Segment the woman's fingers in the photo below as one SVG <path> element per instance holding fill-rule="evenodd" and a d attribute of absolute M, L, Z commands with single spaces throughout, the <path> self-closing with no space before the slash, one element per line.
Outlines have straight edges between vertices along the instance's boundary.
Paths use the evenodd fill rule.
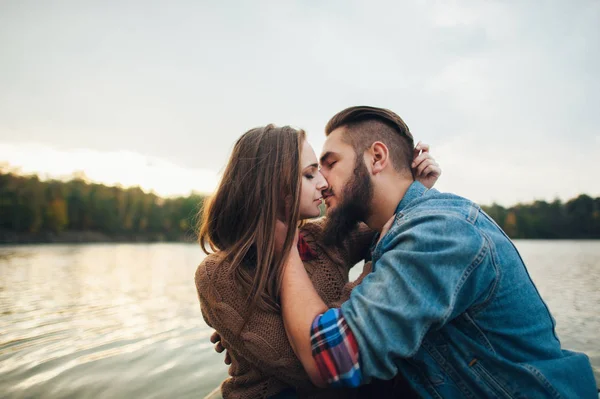
<path fill-rule="evenodd" d="M 214 331 L 210 338 L 210 342 L 212 343 L 216 343 L 221 341 L 221 338 L 217 331 Z"/>
<path fill-rule="evenodd" d="M 441 169 L 437 163 L 435 163 L 428 165 L 421 173 L 421 175 L 426 176 L 432 175 L 435 176 L 440 176 L 442 172 Z"/>
<path fill-rule="evenodd" d="M 420 163 L 416 169 L 416 176 L 427 176 L 428 173 L 425 173 L 425 170 L 431 166 L 437 167 L 439 165 L 432 159 L 427 159 Z"/>
<path fill-rule="evenodd" d="M 432 188 L 441 175 L 442 171 L 439 165 L 431 155 L 429 151 L 431 147 L 427 144 L 419 142 L 415 147 L 413 155 L 414 157 L 411 167 L 415 178 L 427 188 Z"/>
<path fill-rule="evenodd" d="M 215 351 L 219 353 L 222 353 L 225 349 L 221 342 L 217 342 L 214 347 Z"/>
<path fill-rule="evenodd" d="M 422 153 L 420 152 L 429 152 L 430 148 L 430 145 L 419 141 L 415 147 L 413 151 L 413 159 L 417 157 Z"/>
<path fill-rule="evenodd" d="M 433 156 L 427 151 L 422 152 L 414 157 L 413 161 L 411 165 L 413 169 L 419 165 L 419 164 L 428 159 L 430 159 L 434 160 Z"/>
<path fill-rule="evenodd" d="M 420 155 L 416 163 L 415 167 L 413 167 L 413 171 L 414 171 L 416 176 L 421 176 L 422 172 L 426 168 L 430 165 L 437 165 L 439 166 L 433 157 L 427 153 L 426 154 L 425 152 L 426 156 Z"/>
<path fill-rule="evenodd" d="M 222 342 L 220 334 L 219 335 L 217 331 L 214 331 L 210 338 L 211 343 L 215 343 L 214 349 L 216 352 L 221 353 L 225 350 L 225 355 L 224 362 L 227 366 L 231 364 L 231 358 L 228 351 L 227 352 L 225 348 L 222 344 Z"/>
<path fill-rule="evenodd" d="M 430 145 L 426 143 L 422 143 L 420 140 L 417 145 L 415 147 L 415 152 L 416 150 L 420 151 L 427 152 L 430 150 Z"/>

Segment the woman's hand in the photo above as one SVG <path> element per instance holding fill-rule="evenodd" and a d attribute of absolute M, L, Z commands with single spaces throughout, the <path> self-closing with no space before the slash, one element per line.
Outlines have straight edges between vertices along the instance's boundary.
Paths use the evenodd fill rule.
<path fill-rule="evenodd" d="M 227 365 L 231 365 L 231 360 L 230 356 L 228 352 L 222 344 L 221 342 L 221 338 L 220 334 L 216 331 L 214 331 L 210 338 L 211 343 L 215 343 L 214 349 L 216 352 L 221 353 L 225 350 L 225 354 L 224 363 Z"/>
<path fill-rule="evenodd" d="M 427 188 L 432 188 L 441 175 L 442 171 L 438 164 L 430 153 L 430 145 L 419 142 L 416 146 L 413 153 L 413 160 L 412 167 L 415 178 Z"/>

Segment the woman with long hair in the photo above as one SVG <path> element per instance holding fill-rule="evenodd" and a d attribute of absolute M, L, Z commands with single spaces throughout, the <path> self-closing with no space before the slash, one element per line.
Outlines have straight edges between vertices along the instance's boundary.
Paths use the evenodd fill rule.
<path fill-rule="evenodd" d="M 342 245 L 325 245 L 323 238 L 324 218 L 308 220 L 320 216 L 321 192 L 327 188 L 327 183 L 319 171 L 315 153 L 306 140 L 305 132 L 288 126 L 280 127 L 270 125 L 250 130 L 241 136 L 236 143 L 216 192 L 205 204 L 200 220 L 199 241 L 207 255 L 196 271 L 195 280 L 203 316 L 207 324 L 216 330 L 231 360 L 228 378 L 221 384 L 223 398 L 346 397 L 357 397 L 358 390 L 319 390 L 312 384 L 288 342 L 279 307 L 279 297 L 284 259 L 294 242 L 295 229 L 289 229 L 285 237 L 277 237 L 276 228 L 278 220 L 289 226 L 301 225 L 298 247 L 306 269 L 319 295 L 330 306 L 341 303 L 348 298 L 350 291 L 370 270 L 368 262 L 357 281 L 350 283 L 348 275 L 351 267 L 368 256 L 374 233 L 361 224 Z M 426 153 L 417 167 L 423 172 L 424 165 L 438 166 Z"/>

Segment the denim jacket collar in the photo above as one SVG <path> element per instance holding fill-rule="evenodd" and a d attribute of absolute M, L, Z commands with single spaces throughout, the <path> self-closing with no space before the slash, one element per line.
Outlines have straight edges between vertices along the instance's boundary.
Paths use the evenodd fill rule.
<path fill-rule="evenodd" d="M 414 181 L 409 187 L 405 194 L 399 203 L 395 211 L 395 215 L 396 221 L 400 216 L 402 211 L 412 202 L 416 199 L 424 195 L 424 193 L 428 191 L 428 189 L 418 181 Z M 381 248 L 379 248 L 380 236 L 380 232 L 377 232 L 373 238 L 370 248 L 370 259 L 366 260 L 374 260 L 378 259 L 381 255 Z"/>
<path fill-rule="evenodd" d="M 414 181 L 409 187 L 402 199 L 399 203 L 396 209 L 395 213 L 398 214 L 404 209 L 414 200 L 422 196 L 428 189 L 424 185 L 417 181 Z"/>

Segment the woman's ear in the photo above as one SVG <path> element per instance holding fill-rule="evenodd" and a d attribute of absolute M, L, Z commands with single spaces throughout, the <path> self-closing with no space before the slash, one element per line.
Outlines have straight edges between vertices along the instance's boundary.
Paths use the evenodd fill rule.
<path fill-rule="evenodd" d="M 372 162 L 371 169 L 373 174 L 377 174 L 384 170 L 387 166 L 389 162 L 389 151 L 387 146 L 383 142 L 377 141 L 371 145 L 370 150 L 369 148 L 372 158 Z"/>

